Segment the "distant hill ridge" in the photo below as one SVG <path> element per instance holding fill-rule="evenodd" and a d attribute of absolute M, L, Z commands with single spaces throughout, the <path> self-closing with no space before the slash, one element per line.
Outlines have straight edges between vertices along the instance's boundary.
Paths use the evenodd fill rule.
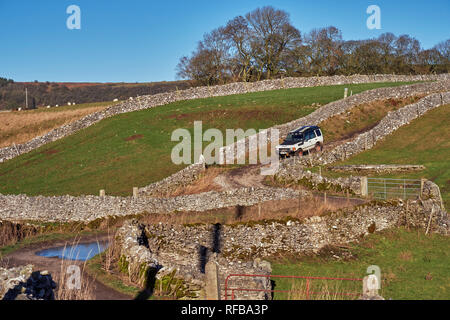
<path fill-rule="evenodd" d="M 0 110 L 24 108 L 26 104 L 25 99 L 25 87 L 28 92 L 28 107 L 32 108 L 34 104 L 36 107 L 45 106 L 65 105 L 69 102 L 78 104 L 83 103 L 87 103 L 109 101 L 116 99 L 125 100 L 131 97 L 146 95 L 151 95 L 160 93 L 186 89 L 194 86 L 194 82 L 188 81 L 177 81 L 141 83 L 87 83 L 65 82 L 20 82 L 8 81 L 4 79 L 6 81 L 0 81 Z"/>

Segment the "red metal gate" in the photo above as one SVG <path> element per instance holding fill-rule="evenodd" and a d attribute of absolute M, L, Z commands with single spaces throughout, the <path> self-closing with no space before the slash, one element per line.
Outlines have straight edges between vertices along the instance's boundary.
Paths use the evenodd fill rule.
<path fill-rule="evenodd" d="M 310 285 L 311 281 L 316 280 L 324 280 L 347 281 L 357 281 L 361 282 L 361 290 L 357 292 L 329 292 L 329 294 L 333 294 L 345 296 L 357 296 L 361 295 L 362 291 L 362 283 L 363 279 L 355 278 L 347 278 L 325 277 L 300 276 L 280 275 L 263 275 L 241 274 L 231 274 L 226 277 L 225 282 L 225 300 L 228 300 L 229 292 L 231 290 L 231 300 L 235 300 L 235 291 L 258 292 L 268 292 L 272 293 L 277 292 L 290 292 L 290 290 L 277 290 L 259 289 L 237 288 L 229 288 L 229 279 L 233 277 L 252 277 L 275 278 L 298 279 L 306 279 L 306 288 L 305 293 L 307 301 L 312 295 L 319 295 L 325 292 L 316 292 L 310 290 Z"/>

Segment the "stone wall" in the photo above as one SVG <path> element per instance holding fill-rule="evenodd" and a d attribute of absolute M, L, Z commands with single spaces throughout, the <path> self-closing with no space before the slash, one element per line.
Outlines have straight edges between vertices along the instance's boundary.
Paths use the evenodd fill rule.
<path fill-rule="evenodd" d="M 31 275 L 33 271 L 33 265 L 24 266 L 12 268 L 4 268 L 0 267 L 0 300 L 2 300 L 7 292 L 13 289 L 21 283 L 26 283 L 27 280 Z"/>
<path fill-rule="evenodd" d="M 356 106 L 379 100 L 383 100 L 391 98 L 402 98 L 420 94 L 424 94 L 429 95 L 433 93 L 448 91 L 450 87 L 450 81 L 446 81 L 422 83 L 390 88 L 381 88 L 365 91 L 347 98 L 336 101 L 323 106 L 308 115 L 285 124 L 275 126 L 269 129 L 275 129 L 279 130 L 280 137 L 284 137 L 291 131 L 305 125 L 317 125 L 326 120 L 334 116 L 342 113 Z M 262 142 L 270 140 L 270 130 L 267 133 L 261 132 L 246 138 L 245 146 L 257 146 L 256 141 Z M 238 143 L 233 144 L 222 148 L 221 156 L 224 158 L 223 154 L 234 154 L 236 159 L 242 157 L 244 153 L 238 154 L 237 150 Z"/>
<path fill-rule="evenodd" d="M 191 292 L 191 299 L 205 299 L 204 292 L 206 279 L 205 270 L 206 263 L 212 261 L 218 265 L 219 283 L 221 298 L 225 299 L 225 278 L 230 274 L 271 274 L 270 263 L 257 259 L 244 262 L 238 261 L 233 261 L 222 255 L 215 252 L 212 244 L 215 240 L 215 226 L 187 227 L 186 228 L 161 224 L 155 227 L 139 225 L 136 221 L 127 221 L 117 232 L 115 238 L 115 247 L 120 253 L 119 268 L 127 273 L 138 284 L 144 269 L 153 268 L 157 270 L 156 278 L 161 279 L 165 276 L 175 271 L 175 277 L 183 279 L 187 291 Z M 266 278 L 244 279 L 235 277 L 226 282 L 231 287 L 238 287 L 271 290 L 270 281 Z M 269 295 L 262 292 L 236 292 L 235 299 L 267 299 Z M 227 291 L 227 296 L 230 300 L 231 291 Z M 145 241 L 142 241 L 143 231 L 145 236 Z M 173 234 L 169 239 L 165 236 L 169 234 Z M 178 234 L 183 238 L 177 239 Z M 127 266 L 125 271 L 123 265 Z"/>
<path fill-rule="evenodd" d="M 290 131 L 303 125 L 312 124 L 317 124 L 337 114 L 339 114 L 355 106 L 365 103 L 382 99 L 405 97 L 420 94 L 428 94 L 432 92 L 447 90 L 450 86 L 450 81 L 445 82 L 438 82 L 409 85 L 392 88 L 381 88 L 367 91 L 339 101 L 333 102 L 322 107 L 307 116 L 273 128 L 280 130 L 281 136 L 285 135 Z M 204 167 L 200 164 L 193 164 L 174 174 L 162 180 L 145 187 L 139 189 L 139 194 L 148 194 L 152 195 L 156 192 L 161 196 L 182 186 L 188 185 L 197 179 Z M 224 163 L 225 158 L 229 159 L 228 154 L 234 155 L 233 159 L 242 157 L 244 155 L 237 152 L 237 143 L 222 148 L 220 163 Z M 245 139 L 247 146 L 256 146 L 258 141 L 264 141 L 270 138 L 270 132 L 266 133 L 261 132 Z M 304 164 L 307 164 L 308 159 L 304 159 Z"/>
<path fill-rule="evenodd" d="M 204 172 L 205 168 L 203 164 L 192 164 L 185 168 L 164 179 L 151 184 L 142 188 L 139 188 L 138 192 L 142 195 L 151 195 L 160 197 L 164 197 L 172 191 L 185 186 L 189 185 L 196 180 L 197 180 L 201 173 Z"/>
<path fill-rule="evenodd" d="M 343 172 L 374 173 L 380 174 L 381 173 L 405 172 L 412 171 L 418 171 L 425 170 L 425 166 L 421 165 L 390 165 L 382 164 L 380 165 L 350 165 L 334 166 L 328 167 L 328 170 L 339 172 Z"/>
<path fill-rule="evenodd" d="M 52 275 L 47 271 L 34 271 L 33 273 L 34 266 L 30 264 L 30 265 L 16 267 L 7 269 L 0 267 L 0 300 L 55 300 L 55 290 L 57 286 L 56 282 L 52 279 Z"/>
<path fill-rule="evenodd" d="M 450 92 L 432 94 L 420 100 L 416 103 L 406 106 L 398 110 L 390 112 L 372 129 L 358 135 L 349 141 L 339 145 L 333 149 L 314 154 L 302 160 L 303 164 L 308 165 L 324 165 L 343 160 L 369 149 L 373 148 L 377 143 L 401 127 L 408 124 L 415 119 L 418 118 L 427 112 L 433 109 L 450 103 Z"/>
<path fill-rule="evenodd" d="M 133 197 L 93 196 L 83 196 L 79 197 L 67 196 L 60 196 L 48 197 L 40 196 L 32 197 L 24 195 L 0 195 L 0 219 L 10 221 L 21 221 L 28 220 L 33 221 L 64 222 L 81 221 L 88 222 L 110 216 L 125 216 L 143 213 L 171 213 L 179 211 L 203 211 L 221 208 L 238 206 L 250 206 L 262 202 L 271 200 L 296 199 L 302 194 L 307 194 L 307 192 L 288 189 L 274 188 L 242 188 L 228 191 L 218 192 L 213 191 L 199 194 L 181 196 L 170 198 Z"/>
<path fill-rule="evenodd" d="M 361 195 L 362 185 L 362 176 L 353 176 L 333 178 L 319 175 L 321 174 L 312 172 L 306 168 L 299 157 L 294 157 L 281 162 L 278 170 L 275 175 L 275 180 L 284 184 L 292 183 L 296 183 L 305 185 L 312 189 L 323 191 L 331 190 L 334 191 L 343 191 L 348 190 L 356 195 Z M 423 199 L 433 199 L 439 202 L 440 209 L 445 210 L 441 195 L 439 186 L 430 180 L 424 180 L 421 197 Z M 376 171 L 377 166 L 374 166 L 374 170 Z M 446 217 L 446 212 L 442 214 Z"/>
<path fill-rule="evenodd" d="M 450 224 L 446 212 L 440 208 L 440 200 L 430 197 L 425 200 L 410 200 L 407 204 L 402 201 L 375 202 L 352 208 L 347 208 L 321 216 L 308 217 L 302 221 L 292 220 L 285 222 L 265 221 L 231 225 L 197 225 L 187 226 L 162 224 L 141 226 L 140 232 L 136 223 L 126 223 L 117 233 L 116 242 L 126 260 L 136 267 L 146 261 L 151 265 L 160 264 L 163 268 L 162 274 L 176 270 L 178 276 L 200 287 L 205 287 L 202 265 L 211 258 L 219 265 L 220 283 L 223 298 L 225 278 L 231 274 L 270 274 L 271 268 L 263 259 L 276 255 L 293 256 L 318 253 L 321 249 L 328 245 L 342 244 L 358 240 L 371 233 L 401 225 L 405 225 L 447 235 L 450 230 Z M 271 288 L 266 278 L 253 278 L 235 277 L 236 283 L 229 283 L 229 288 Z M 137 238 L 143 231 L 146 236 L 146 246 L 139 245 Z M 430 182 L 426 187 L 430 194 L 436 193 L 434 184 Z M 246 296 L 251 299 L 267 299 L 267 296 Z M 237 298 L 243 298 L 242 292 L 236 291 Z"/>
<path fill-rule="evenodd" d="M 291 157 L 281 162 L 279 167 L 275 175 L 275 180 L 282 183 L 298 183 L 306 185 L 312 189 L 323 191 L 331 190 L 338 191 L 348 190 L 357 195 L 361 195 L 361 176 L 356 176 L 332 178 L 320 175 L 309 171 L 300 158 L 296 157 Z"/>
<path fill-rule="evenodd" d="M 198 87 L 180 91 L 170 92 L 138 97 L 110 107 L 106 109 L 86 116 L 81 119 L 53 130 L 39 137 L 37 137 L 25 143 L 0 149 L 0 163 L 35 149 L 50 142 L 60 139 L 92 125 L 104 119 L 118 114 L 151 108 L 157 106 L 161 106 L 178 101 L 246 93 L 281 89 L 307 87 L 347 84 L 355 84 L 377 82 L 433 81 L 439 81 L 450 80 L 450 74 L 442 74 L 438 75 L 419 75 L 415 76 L 399 75 L 364 75 L 319 77 L 289 78 L 263 81 L 251 83 L 235 83 L 224 85 L 209 87 Z M 350 101 L 355 98 L 349 97 Z"/>

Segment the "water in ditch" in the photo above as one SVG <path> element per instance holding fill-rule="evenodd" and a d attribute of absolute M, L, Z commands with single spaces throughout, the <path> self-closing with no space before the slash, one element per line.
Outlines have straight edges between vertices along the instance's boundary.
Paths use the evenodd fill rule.
<path fill-rule="evenodd" d="M 50 258 L 54 258 L 54 257 L 67 260 L 72 260 L 85 261 L 90 259 L 96 255 L 106 250 L 108 246 L 108 242 L 92 242 L 88 243 L 82 243 L 74 245 L 63 246 L 46 249 L 36 252 L 36 255 Z"/>

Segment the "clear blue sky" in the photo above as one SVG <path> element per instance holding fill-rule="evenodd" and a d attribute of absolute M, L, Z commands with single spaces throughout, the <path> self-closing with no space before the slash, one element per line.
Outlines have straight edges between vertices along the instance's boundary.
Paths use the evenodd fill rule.
<path fill-rule="evenodd" d="M 113 82 L 141 82 L 169 80 L 175 80 L 175 68 L 180 57 L 190 53 L 205 33 L 225 23 L 233 17 L 244 14 L 258 7 L 269 5 L 290 12 L 292 23 L 304 34 L 313 28 L 333 25 L 341 29 L 345 40 L 375 37 L 384 32 L 392 32 L 397 35 L 408 34 L 418 39 L 424 48 L 430 48 L 440 41 L 450 38 L 450 0 L 375 0 L 371 1 L 355 0 L 264 0 L 167 0 L 163 1 L 145 0 L 39 0 L 0 0 L 0 77 L 12 78 L 16 81 Z M 369 30 L 366 26 L 366 8 L 373 3 L 381 8 L 382 30 Z M 67 15 L 66 8 L 73 3 L 81 8 L 81 30 L 69 30 L 66 26 Z"/>

